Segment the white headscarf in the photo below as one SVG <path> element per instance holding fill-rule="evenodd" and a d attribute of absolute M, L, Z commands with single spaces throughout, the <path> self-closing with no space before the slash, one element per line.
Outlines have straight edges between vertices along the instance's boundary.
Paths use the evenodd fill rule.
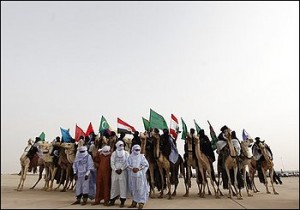
<path fill-rule="evenodd" d="M 110 146 L 106 145 L 101 149 L 101 153 L 105 156 L 109 155 L 110 153 Z"/>
<path fill-rule="evenodd" d="M 116 153 L 117 157 L 119 157 L 120 158 L 125 156 L 124 144 L 123 141 L 117 141 L 115 145 L 116 147 Z"/>
<path fill-rule="evenodd" d="M 141 151 L 141 149 L 140 145 L 136 144 L 132 147 L 131 152 L 133 153 L 131 154 L 138 155 L 139 155 Z"/>
<path fill-rule="evenodd" d="M 77 150 L 75 161 L 76 162 L 82 160 L 87 154 L 88 156 L 87 147 L 85 146 L 80 146 L 82 147 L 78 147 Z"/>

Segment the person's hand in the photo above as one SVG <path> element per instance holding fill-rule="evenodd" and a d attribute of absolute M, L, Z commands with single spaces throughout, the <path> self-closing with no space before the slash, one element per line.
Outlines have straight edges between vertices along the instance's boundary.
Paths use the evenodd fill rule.
<path fill-rule="evenodd" d="M 78 177 L 75 173 L 74 178 L 74 180 L 77 181 Z"/>
<path fill-rule="evenodd" d="M 133 168 L 133 172 L 136 173 L 139 171 L 139 168 Z"/>
<path fill-rule="evenodd" d="M 86 180 L 90 177 L 88 175 L 85 175 L 85 180 Z"/>
<path fill-rule="evenodd" d="M 122 169 L 118 169 L 117 168 L 116 173 L 120 175 L 122 173 Z"/>

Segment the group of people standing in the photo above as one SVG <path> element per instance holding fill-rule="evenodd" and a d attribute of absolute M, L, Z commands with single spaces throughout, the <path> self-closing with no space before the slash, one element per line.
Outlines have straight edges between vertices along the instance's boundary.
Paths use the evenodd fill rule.
<path fill-rule="evenodd" d="M 97 153 L 96 157 L 92 157 L 88 149 L 95 140 L 95 135 L 91 135 L 91 138 L 80 138 L 84 141 L 83 145 L 78 147 L 75 159 L 73 165 L 73 174 L 76 181 L 76 200 L 73 205 L 79 204 L 86 205 L 89 198 L 94 201 L 91 205 L 98 205 L 103 200 L 103 206 L 113 206 L 118 199 L 120 200 L 119 207 L 124 207 L 127 198 L 132 198 L 132 202 L 129 208 L 133 208 L 137 207 L 141 210 L 148 199 L 150 189 L 146 173 L 149 167 L 149 164 L 143 153 L 141 155 L 141 141 L 139 137 L 139 132 L 135 131 L 131 143 L 130 152 L 125 150 L 124 132 L 118 139 L 115 133 L 112 134 L 116 139 L 114 144 L 101 145 Z M 177 148 L 176 141 L 165 128 L 161 136 L 160 149 L 165 156 L 169 157 L 169 161 L 173 163 L 177 161 L 179 154 Z M 218 136 L 217 147 L 217 153 L 220 159 L 222 156 L 220 152 L 226 145 L 227 132 L 229 132 L 238 157 L 240 153 L 240 143 L 236 135 L 235 131 L 231 131 L 226 125 L 221 128 L 221 132 Z M 202 128 L 198 134 L 200 141 L 202 152 L 208 157 L 211 164 L 216 160 L 212 147 L 211 142 Z M 258 166 L 260 166 L 262 155 L 257 145 L 261 142 L 259 137 L 255 137 L 255 142 L 252 148 L 252 152 L 254 157 L 257 161 Z M 269 156 L 273 159 L 273 155 L 268 145 L 266 145 Z M 185 152 L 184 160 L 186 156 L 188 150 L 186 141 L 184 148 Z M 193 136 L 196 130 L 192 128 L 190 132 Z M 37 136 L 35 144 L 40 140 Z M 56 152 L 57 148 L 52 152 L 57 156 Z M 55 141 L 60 141 L 58 136 Z M 192 150 L 196 147 L 194 144 Z M 111 137 L 107 135 L 107 138 Z"/>
<path fill-rule="evenodd" d="M 145 157 L 141 152 L 141 148 L 138 143 L 132 145 L 130 153 L 124 149 L 125 144 L 123 140 L 119 139 L 115 144 L 113 149 L 108 144 L 99 149 L 95 161 L 88 152 L 87 146 L 85 145 L 78 147 L 76 157 L 73 166 L 74 175 L 76 182 L 76 200 L 73 205 L 79 204 L 86 205 L 89 196 L 93 194 L 93 186 L 95 189 L 95 194 L 94 198 L 95 200 L 91 205 L 98 205 L 103 200 L 104 206 L 111 206 L 115 205 L 116 199 L 120 200 L 119 207 L 124 207 L 127 198 L 132 198 L 132 202 L 129 208 L 137 207 L 141 210 L 148 199 L 149 193 L 149 186 L 147 180 L 146 173 L 149 167 L 149 164 Z M 93 178 L 91 175 L 91 171 L 96 171 L 96 176 L 94 187 L 93 184 Z M 97 169 L 95 169 L 94 162 L 98 163 Z"/>

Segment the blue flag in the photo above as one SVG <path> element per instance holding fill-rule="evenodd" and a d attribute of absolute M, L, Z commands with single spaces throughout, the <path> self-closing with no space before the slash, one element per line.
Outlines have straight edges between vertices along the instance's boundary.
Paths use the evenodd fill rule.
<path fill-rule="evenodd" d="M 243 129 L 242 136 L 243 140 L 245 140 L 250 139 L 250 138 L 249 134 L 244 130 L 246 129 Z"/>
<path fill-rule="evenodd" d="M 73 141 L 73 139 L 69 133 L 69 129 L 67 130 L 60 127 L 61 132 L 62 136 L 62 143 L 72 143 Z"/>

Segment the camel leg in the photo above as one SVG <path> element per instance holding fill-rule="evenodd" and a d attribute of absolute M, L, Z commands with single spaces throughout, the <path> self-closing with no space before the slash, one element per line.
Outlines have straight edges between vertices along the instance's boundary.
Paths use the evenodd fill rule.
<path fill-rule="evenodd" d="M 151 191 L 150 197 L 153 198 L 155 198 L 155 181 L 154 172 L 154 168 L 152 164 L 151 166 L 149 166 L 150 177 Z"/>
<path fill-rule="evenodd" d="M 53 184 L 55 177 L 55 176 L 57 172 L 57 167 L 55 167 L 52 169 L 51 178 L 50 189 L 52 192 L 53 188 Z"/>
<path fill-rule="evenodd" d="M 228 184 L 229 194 L 228 198 L 232 198 L 232 192 L 231 183 L 230 172 L 228 168 L 226 167 L 225 169 L 227 174 L 228 180 Z"/>
<path fill-rule="evenodd" d="M 46 169 L 45 176 L 45 183 L 43 189 L 43 190 L 47 191 L 45 190 L 48 190 L 49 186 L 49 172 L 50 174 L 49 169 L 48 167 L 44 168 Z"/>
<path fill-rule="evenodd" d="M 17 191 L 22 191 L 23 189 L 24 184 L 26 177 L 28 168 L 27 164 L 26 166 L 22 166 L 21 173 L 20 181 L 18 186 Z"/>
<path fill-rule="evenodd" d="M 199 196 L 203 198 L 205 198 L 205 187 L 206 183 L 203 169 L 201 166 L 199 169 L 200 170 L 200 174 L 202 178 L 201 189 L 202 189 Z"/>
<path fill-rule="evenodd" d="M 43 166 L 39 166 L 39 177 L 35 184 L 29 189 L 34 189 L 39 182 L 42 178 L 42 175 L 44 168 Z"/>
<path fill-rule="evenodd" d="M 220 183 L 220 173 L 218 169 L 218 177 L 217 175 L 218 181 L 216 181 L 217 189 L 216 189 L 218 197 L 219 197 L 219 192 L 221 197 L 222 195 L 223 197 L 223 195 L 219 187 Z"/>
<path fill-rule="evenodd" d="M 160 166 L 159 165 L 159 170 L 161 178 L 161 184 L 162 188 L 161 189 L 160 196 L 157 198 L 163 198 L 163 193 L 164 189 L 163 188 L 165 184 L 164 180 L 163 171 L 162 167 Z"/>
<path fill-rule="evenodd" d="M 251 172 L 250 171 L 250 175 L 251 183 L 253 188 L 253 192 L 255 193 L 259 192 L 259 191 L 256 186 L 255 183 L 254 177 L 255 175 L 255 171 Z"/>
<path fill-rule="evenodd" d="M 186 193 L 182 196 L 187 197 L 189 196 L 189 189 L 191 186 L 191 169 L 189 165 L 187 163 L 186 170 L 186 178 L 184 179 L 185 183 Z"/>
<path fill-rule="evenodd" d="M 263 174 L 265 181 L 265 186 L 267 194 L 270 194 L 271 193 L 268 188 L 268 180 L 266 174 L 266 170 L 263 169 L 262 172 L 263 170 Z"/>
<path fill-rule="evenodd" d="M 66 169 L 65 168 L 61 168 L 60 174 L 61 172 L 60 177 L 59 184 L 55 189 L 55 190 L 59 189 L 62 184 L 63 184 L 63 180 L 64 174 Z"/>
<path fill-rule="evenodd" d="M 211 191 L 210 190 L 208 182 L 206 182 L 207 184 L 208 194 L 211 195 L 212 195 Z"/>
<path fill-rule="evenodd" d="M 62 190 L 60 191 L 62 192 L 66 192 L 67 187 L 69 182 L 70 174 L 70 169 L 68 166 L 66 169 L 66 178 L 64 186 Z"/>
<path fill-rule="evenodd" d="M 243 199 L 241 194 L 241 190 L 239 189 L 238 188 L 238 182 L 237 177 L 238 167 L 235 167 L 234 170 L 234 186 L 236 193 L 237 197 L 239 200 Z"/>
<path fill-rule="evenodd" d="M 168 199 L 172 199 L 171 192 L 171 187 L 170 174 L 170 170 L 168 169 L 166 169 L 166 178 L 168 190 L 168 191 L 167 195 L 168 193 Z"/>
<path fill-rule="evenodd" d="M 273 174 L 274 176 L 274 169 L 271 169 L 270 174 L 270 180 L 273 191 L 273 193 L 277 195 L 278 193 L 279 195 L 278 191 L 277 193 L 274 187 Z"/>
<path fill-rule="evenodd" d="M 198 187 L 198 191 L 197 195 L 201 196 L 199 195 L 201 195 L 202 188 L 201 184 L 199 180 L 199 178 L 201 175 L 198 167 L 196 167 L 196 182 Z"/>
<path fill-rule="evenodd" d="M 220 198 L 220 196 L 219 196 L 215 187 L 214 182 L 212 175 L 212 171 L 210 169 L 208 172 L 211 184 L 213 188 L 215 196 L 215 198 Z"/>
<path fill-rule="evenodd" d="M 247 184 L 247 177 L 246 179 L 247 173 L 245 166 L 243 170 L 244 170 L 243 173 L 244 171 L 243 175 L 244 173 L 244 183 L 247 193 L 248 197 L 252 197 L 254 195 L 251 194 Z"/>

